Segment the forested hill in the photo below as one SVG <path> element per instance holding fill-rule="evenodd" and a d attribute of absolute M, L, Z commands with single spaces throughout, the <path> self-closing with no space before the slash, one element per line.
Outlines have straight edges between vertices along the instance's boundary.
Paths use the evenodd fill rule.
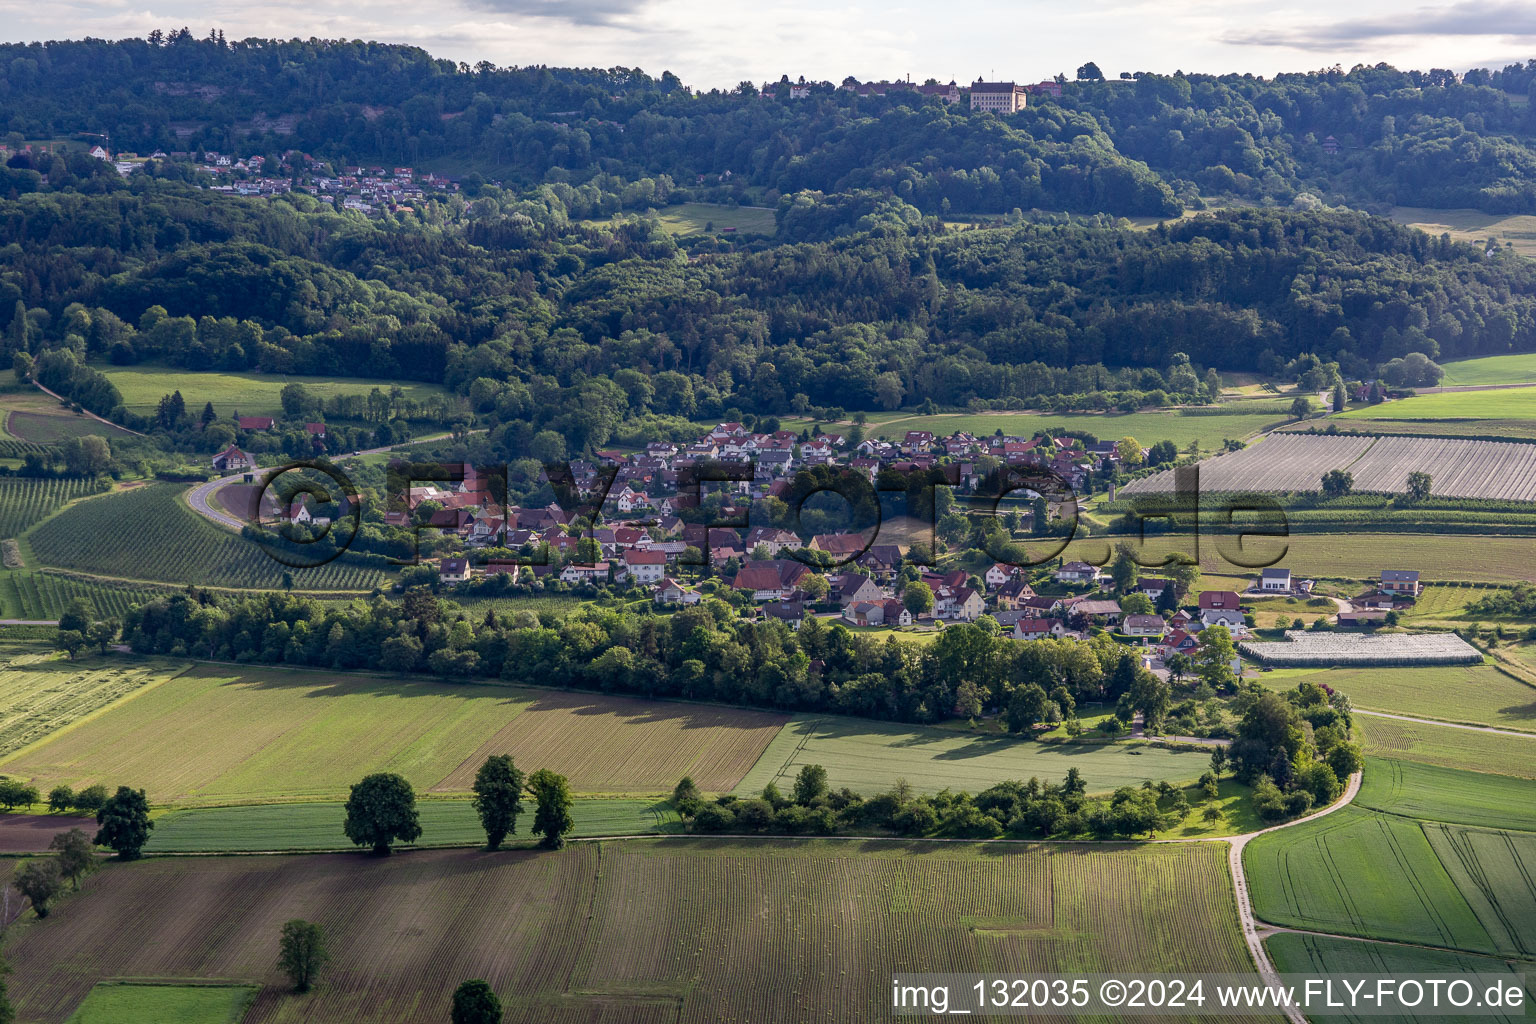
<path fill-rule="evenodd" d="M 338 162 L 420 166 L 525 185 L 554 181 L 584 182 L 601 173 L 631 181 L 662 176 L 679 185 L 730 171 L 732 187 L 774 191 L 886 189 L 923 213 L 1004 213 L 1016 207 L 1165 217 L 1210 202 L 1269 200 L 1289 205 L 1305 192 L 1328 205 L 1474 207 L 1491 212 L 1536 212 L 1536 108 L 1529 104 L 1536 62 L 1456 76 L 1444 71 L 1402 72 L 1383 66 L 1258 78 L 1248 75 L 1138 75 L 1134 80 L 1067 82 L 1060 100 L 1033 95 L 1028 109 L 1013 115 L 980 114 L 911 96 L 862 97 L 826 85 L 793 102 L 782 84 L 763 97 L 750 85 L 728 92 L 697 93 L 668 73 L 656 79 L 637 70 L 508 69 L 438 60 L 417 48 L 355 42 L 196 39 L 184 30 L 141 40 L 0 45 L 0 134 L 37 140 L 100 132 L 125 151 L 192 150 L 280 153 L 293 147 Z"/>
<path fill-rule="evenodd" d="M 781 231 L 793 234 L 799 216 L 807 241 L 718 251 L 706 237 L 693 255 L 649 217 L 591 225 L 571 220 L 561 196 L 576 197 L 568 186 L 545 186 L 521 196 L 490 188 L 476 200 L 433 203 L 418 217 L 372 219 L 328 210 L 306 195 L 243 200 L 137 174 L 105 195 L 47 191 L 0 202 L 0 319 L 10 351 L 63 348 L 88 361 L 441 380 L 508 418 L 560 408 L 560 389 L 599 387 L 580 404 L 612 403 L 620 417 L 653 413 L 714 418 L 732 407 L 773 414 L 798 405 L 875 409 L 932 401 L 960 407 L 976 399 L 1016 408 L 1058 398 L 1086 409 L 1129 400 L 1204 400 L 1203 368 L 1292 370 L 1316 356 L 1357 377 L 1412 351 L 1438 358 L 1536 348 L 1536 264 L 1505 250 L 1491 253 L 1349 211 L 1219 211 L 1146 230 L 1061 221 L 954 232 L 889 196 L 863 194 L 783 212 Z M 1176 351 L 1189 356 L 1195 370 L 1169 362 Z"/>

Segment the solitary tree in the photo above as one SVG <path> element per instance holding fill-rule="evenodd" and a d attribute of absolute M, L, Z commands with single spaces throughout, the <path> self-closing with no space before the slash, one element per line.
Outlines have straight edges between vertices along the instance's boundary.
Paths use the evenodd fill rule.
<path fill-rule="evenodd" d="M 50 842 L 50 849 L 56 852 L 56 859 L 61 876 L 71 882 L 72 887 L 78 889 L 80 878 L 95 868 L 96 862 L 94 848 L 89 836 L 82 829 L 74 828 L 67 832 L 56 834 Z"/>
<path fill-rule="evenodd" d="M 808 806 L 828 793 L 828 776 L 825 768 L 820 765 L 804 765 L 797 775 L 793 789 L 794 802 L 803 806 Z"/>
<path fill-rule="evenodd" d="M 1414 502 L 1421 502 L 1430 498 L 1432 483 L 1432 478 L 1429 473 L 1421 471 L 1414 471 L 1409 473 L 1407 481 L 1407 495 Z"/>
<path fill-rule="evenodd" d="M 155 824 L 149 818 L 150 807 L 144 790 L 135 790 L 121 785 L 115 795 L 107 799 L 95 816 L 99 826 L 94 841 L 95 845 L 111 847 L 122 860 L 137 859 Z"/>
<path fill-rule="evenodd" d="M 451 1024 L 501 1024 L 503 1017 L 503 1009 L 500 1001 L 487 982 L 477 979 L 462 982 L 454 992 L 451 1016 Z"/>
<path fill-rule="evenodd" d="M 550 849 L 561 849 L 565 844 L 565 837 L 575 827 L 571 814 L 572 799 L 567 778 L 548 769 L 540 769 L 528 777 L 528 789 L 535 796 L 536 804 L 533 833 L 542 837 L 541 845 Z"/>
<path fill-rule="evenodd" d="M 1299 396 L 1293 402 L 1291 408 L 1291 415 L 1293 419 L 1300 420 L 1304 419 L 1311 415 L 1312 411 L 1312 403 L 1306 396 Z"/>
<path fill-rule="evenodd" d="M 487 835 L 487 845 L 490 850 L 497 850 L 507 834 L 515 834 L 517 818 L 522 809 L 521 796 L 525 779 L 524 774 L 515 767 L 510 755 L 491 755 L 477 772 L 473 788 L 474 805 Z"/>
<path fill-rule="evenodd" d="M 352 787 L 346 804 L 345 835 L 356 844 L 370 846 L 376 855 L 389 855 L 391 841 L 413 842 L 422 834 L 414 794 L 409 783 L 401 776 L 391 773 L 377 773 L 367 776 Z"/>
<path fill-rule="evenodd" d="M 309 991 L 320 971 L 330 958 L 323 931 L 319 925 L 299 919 L 294 919 L 285 923 L 281 932 L 278 966 L 292 981 L 296 991 L 303 993 Z"/>
<path fill-rule="evenodd" d="M 28 859 L 17 872 L 12 884 L 22 895 L 31 900 L 38 917 L 43 918 L 48 916 L 50 903 L 62 892 L 64 884 L 57 861 L 52 857 Z"/>
<path fill-rule="evenodd" d="M 684 776 L 675 787 L 672 796 L 672 804 L 680 816 L 686 819 L 694 816 L 702 805 L 702 797 L 698 788 L 691 776 Z"/>

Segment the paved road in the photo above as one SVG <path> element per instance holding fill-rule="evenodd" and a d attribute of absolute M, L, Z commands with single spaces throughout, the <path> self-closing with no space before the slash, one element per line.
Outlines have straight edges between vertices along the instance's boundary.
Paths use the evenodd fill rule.
<path fill-rule="evenodd" d="M 186 494 L 187 503 L 196 512 L 217 525 L 238 532 L 248 524 L 246 520 L 230 513 L 219 504 L 215 496 L 217 491 L 225 485 L 242 481 L 245 474 L 242 472 L 194 485 Z M 331 461 L 341 465 L 355 457 L 384 453 L 400 447 L 445 439 L 451 436 L 448 432 L 395 445 L 373 448 L 339 456 Z"/>
<path fill-rule="evenodd" d="M 1416 723 L 1524 738 L 1536 740 L 1536 732 L 1527 732 L 1473 724 L 1458 723 L 1404 715 L 1364 710 L 1353 708 L 1350 713 Z"/>
<path fill-rule="evenodd" d="M 243 472 L 197 484 L 188 491 L 186 496 L 189 506 L 196 512 L 217 525 L 239 532 L 247 525 L 246 521 L 231 514 L 218 504 L 213 494 L 220 488 L 228 484 L 243 480 Z"/>

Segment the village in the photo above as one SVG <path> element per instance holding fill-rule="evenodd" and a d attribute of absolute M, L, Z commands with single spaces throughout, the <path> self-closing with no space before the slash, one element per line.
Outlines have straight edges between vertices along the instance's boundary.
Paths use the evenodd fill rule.
<path fill-rule="evenodd" d="M 641 451 L 605 451 L 568 465 L 573 492 L 589 496 L 590 507 L 504 505 L 496 496 L 493 474 L 466 464 L 454 482 L 417 482 L 382 517 L 383 528 L 442 536 L 448 549 L 435 558 L 435 583 L 446 589 L 510 586 L 602 593 L 642 589 L 658 608 L 694 605 L 707 596 L 726 597 L 754 617 L 779 620 L 796 631 L 808 615 L 863 631 L 938 631 L 951 624 L 980 622 L 1018 640 L 1082 639 L 1103 630 L 1140 649 L 1145 666 L 1163 675 L 1199 649 L 1201 630 L 1220 626 L 1237 642 L 1252 636 L 1256 601 L 1291 598 L 1330 606 L 1330 628 L 1375 628 L 1392 623 L 1421 593 L 1418 571 L 1384 568 L 1370 590 L 1348 599 L 1315 599 L 1313 580 L 1296 578 L 1286 567 L 1262 568 L 1243 591 L 1200 588 L 1193 567 L 1148 575 L 1137 571 L 1120 586 L 1108 567 L 1058 556 L 1026 567 L 997 561 L 984 568 L 933 568 L 956 561 L 868 531 L 802 535 L 778 525 L 718 526 L 697 520 L 749 522 L 758 503 L 790 497 L 796 472 L 825 466 L 854 472 L 872 483 L 882 471 L 943 471 L 957 496 L 972 495 L 999 466 L 1048 471 L 1077 493 L 1096 480 L 1113 479 L 1122 462 L 1145 463 L 1151 450 L 1073 437 L 948 435 L 913 429 L 897 440 L 849 438 L 837 433 L 755 432 L 738 422 L 722 422 L 691 444 L 653 442 Z M 329 518 L 302 496 L 287 507 L 265 502 L 258 511 L 267 524 L 325 528 Z M 687 485 L 690 470 L 704 464 L 750 467 L 741 479 L 722 483 L 707 515 L 701 504 L 711 496 Z M 1026 490 L 1023 503 L 1007 515 L 1010 528 L 1035 537 L 1037 514 L 1058 525 L 1063 509 Z M 231 474 L 255 469 L 255 460 L 232 445 L 213 459 L 214 469 Z M 271 430 L 267 417 L 243 418 L 241 430 Z M 305 427 L 323 439 L 323 423 Z"/>

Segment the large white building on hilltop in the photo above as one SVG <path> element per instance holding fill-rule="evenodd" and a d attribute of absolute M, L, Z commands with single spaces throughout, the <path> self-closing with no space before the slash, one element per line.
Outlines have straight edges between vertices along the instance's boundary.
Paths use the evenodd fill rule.
<path fill-rule="evenodd" d="M 1026 88 L 1014 82 L 984 82 L 979 80 L 970 85 L 970 101 L 971 109 L 1004 113 L 1013 113 L 1024 108 L 1026 104 L 1027 92 Z"/>

